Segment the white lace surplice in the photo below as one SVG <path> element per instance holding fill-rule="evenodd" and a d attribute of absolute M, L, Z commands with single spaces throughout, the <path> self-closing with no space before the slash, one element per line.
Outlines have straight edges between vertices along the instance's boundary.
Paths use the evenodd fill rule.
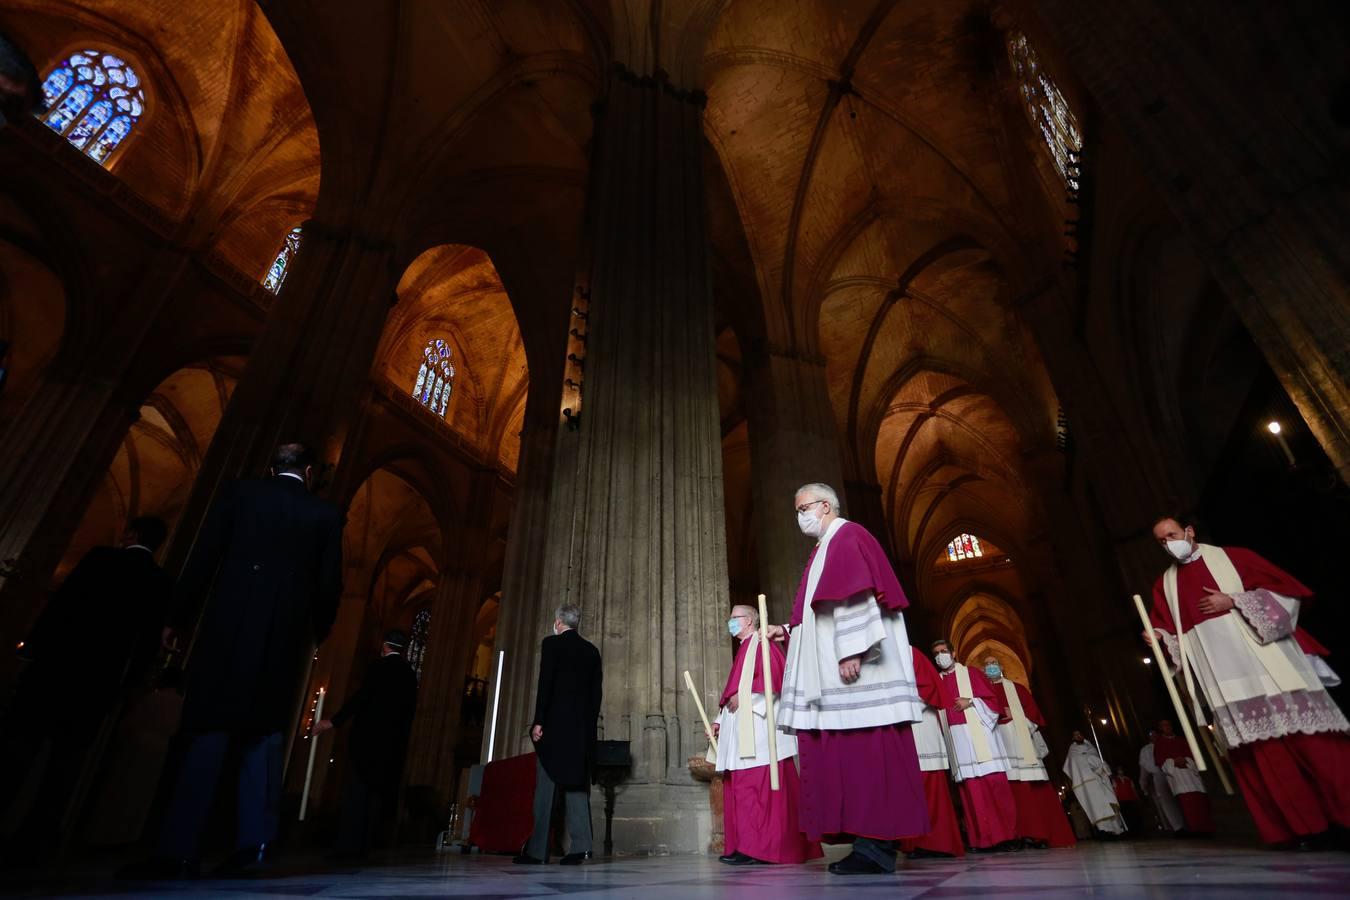
<path fill-rule="evenodd" d="M 811 605 L 826 562 L 830 541 L 847 520 L 837 518 L 823 536 L 808 572 L 801 625 L 794 630 L 789 647 L 782 696 L 776 712 L 779 729 L 788 733 L 804 730 L 843 730 L 920 721 L 924 705 L 918 695 L 912 655 L 903 617 L 898 611 L 882 610 L 872 593 L 861 594 L 842 602 L 832 603 L 818 615 Z M 860 674 L 853 684 L 844 684 L 837 669 L 842 658 L 864 653 Z"/>

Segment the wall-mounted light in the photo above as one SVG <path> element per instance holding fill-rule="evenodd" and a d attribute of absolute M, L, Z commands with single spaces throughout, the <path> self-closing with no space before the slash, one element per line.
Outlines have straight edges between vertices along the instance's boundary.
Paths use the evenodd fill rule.
<path fill-rule="evenodd" d="M 1280 422 L 1276 420 L 1272 420 L 1266 424 L 1266 428 L 1270 434 L 1274 436 L 1280 447 L 1290 467 L 1293 468 L 1296 466 L 1296 460 L 1285 438 L 1282 433 L 1283 430 Z"/>
<path fill-rule="evenodd" d="M 1107 723 L 1107 719 L 1103 718 L 1099 720 L 1101 724 L 1105 726 Z"/>
<path fill-rule="evenodd" d="M 1151 665 L 1152 661 L 1151 657 L 1144 657 L 1142 661 L 1143 661 L 1143 663 L 1147 665 Z"/>

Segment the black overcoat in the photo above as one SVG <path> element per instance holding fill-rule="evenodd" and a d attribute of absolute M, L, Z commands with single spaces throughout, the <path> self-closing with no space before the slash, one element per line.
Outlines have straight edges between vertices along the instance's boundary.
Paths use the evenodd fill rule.
<path fill-rule="evenodd" d="M 341 592 L 343 518 L 334 505 L 311 494 L 300 480 L 279 476 L 267 480 L 235 482 L 224 486 L 209 513 L 177 587 L 179 610 L 191 610 L 207 598 L 188 663 L 182 728 L 189 732 L 222 731 L 265 735 L 290 728 L 306 660 L 334 623 Z"/>
<path fill-rule="evenodd" d="M 560 634 L 545 638 L 541 646 L 541 662 L 534 723 L 543 727 L 543 737 L 535 746 L 541 763 L 552 780 L 561 787 L 578 788 L 589 785 L 591 769 L 594 762 L 597 725 L 602 695 L 601 659 L 597 648 L 571 629 Z"/>
<path fill-rule="evenodd" d="M 385 788 L 396 787 L 403 766 L 415 710 L 417 690 L 417 675 L 400 653 L 380 657 L 370 665 L 360 687 L 331 719 L 336 727 L 351 722 L 349 746 L 353 762 L 366 782 L 373 786 Z"/>
<path fill-rule="evenodd" d="M 172 593 L 173 579 L 158 566 L 149 550 L 137 547 L 123 549 L 103 546 L 89 550 L 53 595 L 26 639 L 22 654 L 31 660 L 14 701 L 26 720 L 39 722 L 51 717 L 63 731 L 87 732 L 98 728 L 126 679 L 140 680 L 148 674 L 160 646 L 161 631 Z"/>

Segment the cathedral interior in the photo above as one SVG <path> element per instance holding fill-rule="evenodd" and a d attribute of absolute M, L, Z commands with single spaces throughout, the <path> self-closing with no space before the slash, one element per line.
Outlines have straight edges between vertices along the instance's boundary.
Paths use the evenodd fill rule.
<path fill-rule="evenodd" d="M 298 438 L 321 451 L 320 492 L 345 511 L 343 593 L 337 623 L 296 690 L 285 790 L 300 794 L 315 696 L 349 694 L 392 627 L 409 631 L 420 687 L 397 821 L 397 840 L 427 846 L 466 796 L 470 765 L 528 750 L 539 646 L 560 603 L 576 603 L 606 665 L 601 737 L 630 742 L 632 763 L 615 810 L 615 846 L 622 853 L 701 852 L 711 829 L 706 794 L 687 766 L 705 742 L 682 676 L 688 669 L 713 705 L 731 662 L 726 610 L 763 592 L 775 617 L 786 619 L 810 546 L 793 519 L 794 488 L 825 481 L 884 546 L 908 595 L 907 629 L 916 647 L 949 636 L 963 662 L 993 655 L 1040 700 L 1057 759 L 1071 731 L 1091 721 L 1105 750 L 1130 756 L 1167 703 L 1129 597 L 1147 593 L 1167 563 L 1149 531 L 1161 514 L 1197 516 L 1203 539 L 1258 549 L 1320 595 L 1300 623 L 1335 652 L 1347 649 L 1350 444 L 1350 37 L 1331 3 L 978 0 L 0 0 L 0 32 L 25 51 L 42 77 L 46 109 L 0 127 L 0 638 L 19 646 L 55 586 L 90 547 L 115 543 L 132 517 L 159 515 L 172 529 L 158 559 L 171 575 L 181 570 L 221 484 L 262 475 L 274 444 Z M 64 827 L 76 845 L 121 846 L 143 838 L 173 745 L 175 706 L 130 689 L 82 767 Z M 310 787 L 315 834 L 334 816 L 347 756 L 340 739 Z M 0 699 L 9 694 L 23 663 L 0 655 Z"/>

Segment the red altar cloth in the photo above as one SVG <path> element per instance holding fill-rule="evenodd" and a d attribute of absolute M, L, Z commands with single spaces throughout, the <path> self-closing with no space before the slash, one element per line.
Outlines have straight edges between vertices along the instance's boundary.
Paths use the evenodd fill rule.
<path fill-rule="evenodd" d="M 519 853 L 533 829 L 533 801 L 536 779 L 536 754 L 530 753 L 489 763 L 484 769 L 480 793 L 476 802 L 470 828 L 470 842 L 487 853 Z"/>

